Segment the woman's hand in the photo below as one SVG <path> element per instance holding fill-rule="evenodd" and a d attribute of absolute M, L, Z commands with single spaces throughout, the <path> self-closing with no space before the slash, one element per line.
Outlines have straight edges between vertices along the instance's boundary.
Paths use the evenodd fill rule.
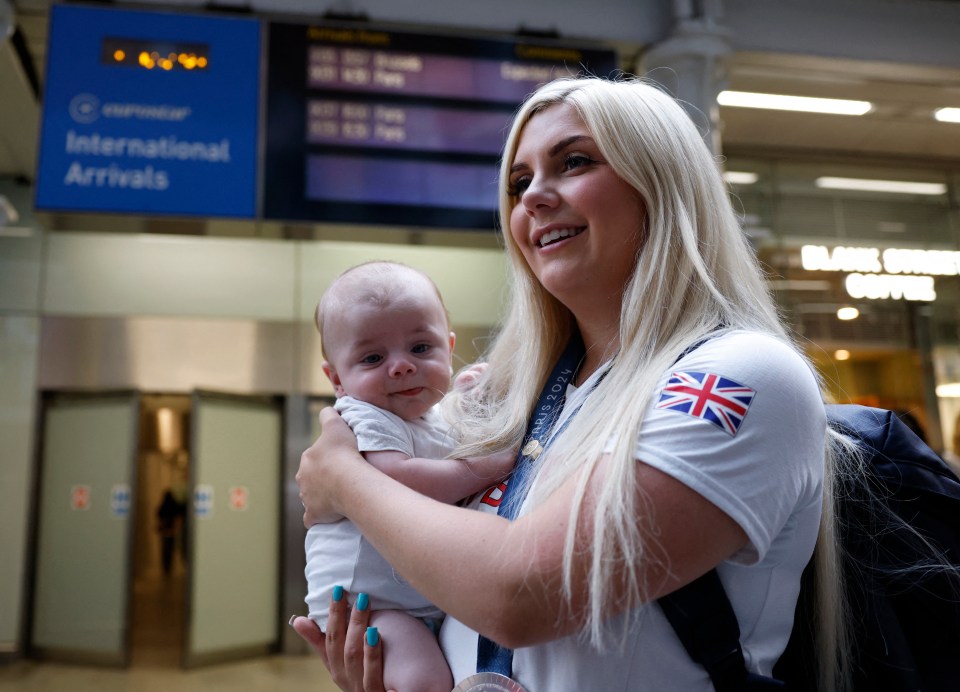
<path fill-rule="evenodd" d="M 321 436 L 301 456 L 301 462 L 296 477 L 305 511 L 303 524 L 308 527 L 318 523 L 327 523 L 342 518 L 336 506 L 338 479 L 347 478 L 350 472 L 351 461 L 365 463 L 357 450 L 357 440 L 350 428 L 333 408 L 327 407 L 320 412 Z"/>
<path fill-rule="evenodd" d="M 294 629 L 320 656 L 332 679 L 339 688 L 347 692 L 384 692 L 383 677 L 383 654 L 382 645 L 376 630 L 368 631 L 370 612 L 368 608 L 360 610 L 356 603 L 351 609 L 345 594 L 341 591 L 341 599 L 331 601 L 327 625 L 327 635 L 322 632 L 314 621 L 302 616 L 294 618 L 291 623 Z"/>

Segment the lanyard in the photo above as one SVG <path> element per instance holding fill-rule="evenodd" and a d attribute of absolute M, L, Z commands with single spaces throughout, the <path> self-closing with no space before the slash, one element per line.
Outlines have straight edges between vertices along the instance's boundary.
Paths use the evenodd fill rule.
<path fill-rule="evenodd" d="M 529 422 L 523 444 L 518 454 L 514 469 L 510 476 L 498 509 L 498 514 L 511 520 L 515 519 L 524 498 L 521 493 L 527 478 L 531 473 L 536 461 L 549 442 L 549 438 L 554 436 L 559 430 L 551 434 L 553 425 L 562 411 L 566 398 L 567 387 L 572 380 L 583 357 L 584 347 L 578 332 L 571 339 L 544 385 L 536 406 Z"/>
<path fill-rule="evenodd" d="M 537 459 L 549 443 L 549 438 L 560 432 L 551 430 L 565 403 L 567 387 L 572 380 L 584 355 L 584 347 L 580 334 L 575 332 L 546 381 L 528 425 L 526 434 L 513 471 L 508 481 L 497 514 L 511 520 L 515 519 L 523 500 L 522 491 Z M 504 648 L 479 634 L 477 657 L 477 672 L 497 672 L 509 677 L 512 673 L 512 650 Z"/>

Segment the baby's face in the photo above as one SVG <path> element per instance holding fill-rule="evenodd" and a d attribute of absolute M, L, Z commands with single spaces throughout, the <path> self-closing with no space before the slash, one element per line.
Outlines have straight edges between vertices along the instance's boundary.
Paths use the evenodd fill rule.
<path fill-rule="evenodd" d="M 451 356 L 455 336 L 449 331 L 443 307 L 433 293 L 423 292 L 411 293 L 405 292 L 384 308 L 365 303 L 352 306 L 347 314 L 339 316 L 332 325 L 327 351 L 329 358 L 324 367 L 338 396 L 348 395 L 385 409 L 405 420 L 411 420 L 422 416 L 443 397 L 449 386 L 451 375 Z"/>

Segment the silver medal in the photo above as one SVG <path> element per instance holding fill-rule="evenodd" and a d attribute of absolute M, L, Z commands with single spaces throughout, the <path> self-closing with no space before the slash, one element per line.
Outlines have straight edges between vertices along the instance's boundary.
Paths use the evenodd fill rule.
<path fill-rule="evenodd" d="M 517 682 L 501 674 L 492 672 L 482 672 L 471 676 L 463 680 L 452 692 L 526 692 L 525 688 Z"/>

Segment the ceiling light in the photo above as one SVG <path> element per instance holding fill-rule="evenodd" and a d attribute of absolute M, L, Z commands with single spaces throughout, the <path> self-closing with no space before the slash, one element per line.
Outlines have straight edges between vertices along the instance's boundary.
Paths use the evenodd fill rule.
<path fill-rule="evenodd" d="M 934 116 L 936 120 L 943 122 L 960 123 L 960 108 L 954 107 L 943 107 L 945 108 L 940 108 L 934 111 Z"/>
<path fill-rule="evenodd" d="M 731 91 L 722 91 L 718 96 L 717 100 L 720 105 L 726 106 L 808 112 L 842 115 L 862 115 L 873 109 L 873 103 L 863 101 L 797 96 Z"/>
<path fill-rule="evenodd" d="M 840 361 L 845 361 L 850 359 L 851 355 L 850 351 L 845 349 L 839 349 L 834 352 L 834 359 Z"/>
<path fill-rule="evenodd" d="M 749 172 L 727 171 L 723 173 L 723 178 L 727 183 L 741 185 L 750 185 L 756 183 L 759 177 L 757 173 Z"/>
<path fill-rule="evenodd" d="M 937 397 L 960 397 L 960 382 L 954 382 L 936 386 L 935 390 Z"/>
<path fill-rule="evenodd" d="M 946 193 L 946 185 L 942 183 L 930 183 L 907 181 L 899 181 L 837 177 L 820 177 L 815 180 L 816 186 L 820 188 L 865 191 L 926 195 L 942 195 Z"/>
<path fill-rule="evenodd" d="M 855 319 L 860 315 L 859 311 L 856 307 L 846 306 L 838 309 L 836 314 L 838 319 L 846 321 Z"/>

